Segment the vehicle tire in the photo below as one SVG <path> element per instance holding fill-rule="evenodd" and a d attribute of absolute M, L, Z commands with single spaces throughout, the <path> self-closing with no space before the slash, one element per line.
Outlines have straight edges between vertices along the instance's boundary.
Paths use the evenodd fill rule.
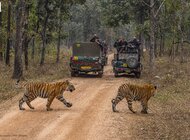
<path fill-rule="evenodd" d="M 106 56 L 106 60 L 105 65 L 109 64 L 108 63 L 108 58 Z"/>
<path fill-rule="evenodd" d="M 141 72 L 136 72 L 135 74 L 136 78 L 140 78 L 141 74 Z"/>
<path fill-rule="evenodd" d="M 76 77 L 76 72 L 75 71 L 71 71 L 71 77 Z"/>
<path fill-rule="evenodd" d="M 138 61 L 136 57 L 130 56 L 131 57 L 128 57 L 127 61 L 129 69 L 130 68 L 136 68 L 138 65 Z"/>
<path fill-rule="evenodd" d="M 117 77 L 118 77 L 118 73 L 116 72 L 114 72 L 114 76 Z"/>
<path fill-rule="evenodd" d="M 102 70 L 101 72 L 98 72 L 98 77 L 101 78 L 102 78 L 103 74 Z"/>

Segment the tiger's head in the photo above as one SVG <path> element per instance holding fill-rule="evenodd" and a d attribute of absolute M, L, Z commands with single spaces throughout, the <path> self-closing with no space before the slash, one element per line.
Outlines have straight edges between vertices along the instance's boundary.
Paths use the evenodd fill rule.
<path fill-rule="evenodd" d="M 150 99 L 150 97 L 154 96 L 157 90 L 157 86 L 156 86 L 152 84 L 145 84 L 144 87 L 146 96 L 147 95 Z"/>
<path fill-rule="evenodd" d="M 150 92 L 152 96 L 154 96 L 157 90 L 157 86 L 151 84 L 150 87 Z"/>
<path fill-rule="evenodd" d="M 67 89 L 65 90 L 72 92 L 76 89 L 75 88 L 73 84 L 67 80 L 66 81 L 67 85 Z"/>

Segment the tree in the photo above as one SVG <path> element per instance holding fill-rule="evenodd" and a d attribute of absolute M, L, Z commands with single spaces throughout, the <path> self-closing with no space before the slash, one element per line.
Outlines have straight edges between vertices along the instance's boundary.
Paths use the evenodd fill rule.
<path fill-rule="evenodd" d="M 6 50 L 5 61 L 6 65 L 10 66 L 10 34 L 11 30 L 10 32 L 11 24 L 11 0 L 8 0 L 8 14 L 7 18 L 8 16 L 7 21 L 7 46 Z"/>
<path fill-rule="evenodd" d="M 29 21 L 28 23 L 29 17 L 29 5 L 28 0 L 26 0 L 24 12 L 24 19 L 23 28 L 24 26 L 23 39 L 22 48 L 24 49 L 25 67 L 26 71 L 28 68 L 28 46 L 30 41 L 29 32 Z"/>
<path fill-rule="evenodd" d="M 2 37 L 0 37 L 0 61 L 3 61 L 3 48 Z M 0 34 L 2 34 L 2 12 L 0 12 Z"/>
<path fill-rule="evenodd" d="M 13 76 L 11 76 L 15 79 L 19 79 L 22 78 L 23 74 L 23 70 L 22 57 L 22 44 L 23 28 L 22 30 L 24 19 L 24 13 L 25 9 L 24 11 L 25 5 L 25 0 L 19 0 L 17 4 L 16 13 L 16 34 L 15 51 L 14 67 Z"/>

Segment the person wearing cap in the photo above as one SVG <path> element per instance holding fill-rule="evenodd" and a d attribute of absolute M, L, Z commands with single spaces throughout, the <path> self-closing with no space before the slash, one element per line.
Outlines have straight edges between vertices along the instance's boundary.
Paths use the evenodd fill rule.
<path fill-rule="evenodd" d="M 99 38 L 95 33 L 93 37 L 90 41 L 91 42 L 99 42 Z"/>
<path fill-rule="evenodd" d="M 139 48 L 140 44 L 141 44 L 137 39 L 136 37 L 132 37 L 134 38 L 130 41 L 128 42 L 131 43 L 133 45 L 134 45 Z"/>
<path fill-rule="evenodd" d="M 114 44 L 114 46 L 117 50 L 119 52 L 121 50 L 122 46 L 126 46 L 128 44 L 127 41 L 124 40 L 123 37 L 120 37 Z"/>

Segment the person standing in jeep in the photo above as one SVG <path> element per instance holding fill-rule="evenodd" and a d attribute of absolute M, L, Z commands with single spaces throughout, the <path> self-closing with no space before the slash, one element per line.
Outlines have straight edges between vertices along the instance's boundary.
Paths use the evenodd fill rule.
<path fill-rule="evenodd" d="M 140 47 L 141 44 L 139 40 L 138 41 L 136 37 L 133 37 L 133 40 L 132 40 L 127 43 L 134 45 L 136 48 L 137 46 L 138 51 L 141 52 Z M 141 53 L 139 53 L 139 60 L 140 62 L 140 57 Z"/>
<path fill-rule="evenodd" d="M 98 44 L 99 40 L 99 38 L 95 33 L 93 37 L 90 41 L 91 42 L 97 42 Z"/>
<path fill-rule="evenodd" d="M 96 42 L 100 47 L 103 52 L 103 43 L 99 38 L 97 35 L 98 34 L 94 34 L 93 38 L 89 41 L 92 42 Z"/>
<path fill-rule="evenodd" d="M 122 46 L 126 46 L 128 44 L 127 41 L 124 40 L 123 37 L 120 37 L 114 44 L 114 46 L 117 50 L 118 53 L 122 48 Z"/>
<path fill-rule="evenodd" d="M 127 40 L 126 42 L 122 36 L 120 36 L 118 40 L 114 43 L 114 49 L 115 47 L 117 51 L 116 55 L 116 59 L 118 59 L 118 56 L 121 51 L 124 50 L 128 43 L 127 44 Z"/>
<path fill-rule="evenodd" d="M 131 44 L 135 46 L 139 49 L 140 49 L 141 42 L 140 44 L 139 40 L 136 39 L 138 38 L 134 37 L 133 40 L 132 40 L 127 43 Z"/>

